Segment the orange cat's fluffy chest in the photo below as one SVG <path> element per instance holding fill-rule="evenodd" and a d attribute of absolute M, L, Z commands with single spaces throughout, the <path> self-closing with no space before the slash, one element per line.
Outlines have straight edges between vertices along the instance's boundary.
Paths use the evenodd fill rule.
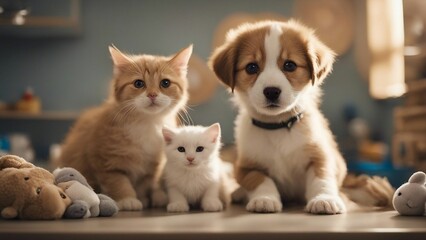
<path fill-rule="evenodd" d="M 127 132 L 129 138 L 133 143 L 135 145 L 145 154 L 149 154 L 149 155 L 153 154 L 158 155 L 158 152 L 162 151 L 163 145 L 163 141 L 161 136 L 161 132 L 160 132 L 162 124 L 149 122 L 143 122 L 131 124 L 125 127 L 125 131 Z"/>
<path fill-rule="evenodd" d="M 100 114 L 98 121 L 92 124 L 94 133 L 86 148 L 86 152 L 91 162 L 92 170 L 101 169 L 105 169 L 118 170 L 126 173 L 133 183 L 138 179 L 154 173 L 161 159 L 161 155 L 163 147 L 163 141 L 160 132 L 163 120 L 156 121 L 136 116 L 132 119 L 123 119 L 119 124 L 109 121 L 110 117 L 108 112 L 104 109 L 104 115 Z"/>

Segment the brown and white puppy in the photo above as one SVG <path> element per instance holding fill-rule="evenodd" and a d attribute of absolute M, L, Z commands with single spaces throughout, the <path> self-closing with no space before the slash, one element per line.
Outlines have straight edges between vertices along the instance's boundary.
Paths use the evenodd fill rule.
<path fill-rule="evenodd" d="M 317 39 L 312 30 L 294 21 L 282 22 L 266 21 L 252 24 L 246 24 L 230 31 L 224 44 L 215 50 L 210 60 L 210 65 L 220 80 L 232 89 L 239 112 L 236 122 L 235 134 L 238 156 L 236 164 L 236 178 L 240 185 L 247 190 L 248 198 L 247 210 L 253 212 L 279 212 L 282 208 L 282 200 L 306 201 L 306 211 L 315 214 L 334 214 L 346 212 L 346 206 L 340 195 L 340 188 L 347 172 L 346 166 L 324 116 L 319 109 L 321 91 L 319 86 L 330 72 L 334 61 L 334 52 Z"/>

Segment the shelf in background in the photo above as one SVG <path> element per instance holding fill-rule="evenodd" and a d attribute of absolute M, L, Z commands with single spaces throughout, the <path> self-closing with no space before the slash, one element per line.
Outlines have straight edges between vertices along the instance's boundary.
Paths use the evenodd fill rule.
<path fill-rule="evenodd" d="M 70 37 L 75 37 L 81 35 L 80 8 L 80 0 L 70 0 L 56 1 L 53 5 L 51 0 L 28 0 L 24 2 L 13 0 L 0 1 L 4 11 L 0 16 L 0 36 L 4 37 L 21 38 Z"/>
<path fill-rule="evenodd" d="M 38 113 L 30 113 L 15 111 L 0 111 L 0 120 L 3 119 L 29 120 L 74 120 L 78 117 L 80 113 L 79 112 L 69 111 L 46 111 Z"/>

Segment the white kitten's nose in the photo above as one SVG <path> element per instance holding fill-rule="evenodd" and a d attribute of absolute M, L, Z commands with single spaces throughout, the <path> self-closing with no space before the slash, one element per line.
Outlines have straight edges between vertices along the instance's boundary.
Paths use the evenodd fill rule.
<path fill-rule="evenodd" d="M 193 162 L 194 158 L 195 157 L 187 157 L 187 159 L 191 164 Z"/>

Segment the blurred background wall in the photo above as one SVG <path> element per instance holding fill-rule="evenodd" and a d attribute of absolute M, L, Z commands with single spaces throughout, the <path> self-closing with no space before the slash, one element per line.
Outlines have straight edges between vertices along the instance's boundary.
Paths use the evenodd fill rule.
<path fill-rule="evenodd" d="M 169 55 L 191 43 L 194 43 L 194 52 L 206 61 L 212 50 L 212 41 L 214 32 L 221 20 L 235 12 L 255 13 L 260 12 L 270 12 L 282 15 L 287 18 L 292 17 L 294 0 L 265 0 L 261 1 L 249 0 L 182 0 L 178 1 L 154 0 L 128 0 L 124 1 L 110 0 L 87 0 L 81 2 L 80 33 L 74 36 L 28 37 L 13 37 L 0 33 L 0 101 L 9 102 L 17 101 L 25 89 L 30 86 L 41 99 L 44 110 L 59 111 L 80 111 L 88 107 L 101 104 L 107 97 L 112 68 L 112 64 L 108 51 L 108 45 L 112 43 L 125 52 Z M 386 142 L 390 142 L 392 131 L 392 110 L 399 100 L 373 100 L 369 95 L 367 82 L 362 79 L 355 66 L 354 51 L 352 46 L 347 52 L 337 58 L 333 73 L 325 80 L 323 103 L 321 107 L 325 115 L 329 119 L 331 128 L 340 143 L 344 142 L 348 134 L 343 115 L 344 108 L 348 105 L 354 106 L 359 114 Z M 36 150 L 38 158 L 46 159 L 50 144 L 61 142 L 74 120 L 29 120 L 0 118 L 0 135 L 15 132 L 23 132 L 29 135 Z M 191 107 L 190 114 L 196 124 L 206 125 L 216 122 L 221 122 L 224 143 L 233 143 L 233 123 L 236 112 L 229 100 L 229 95 L 220 85 L 211 101 Z M 53 12 L 56 4 L 51 4 Z"/>

